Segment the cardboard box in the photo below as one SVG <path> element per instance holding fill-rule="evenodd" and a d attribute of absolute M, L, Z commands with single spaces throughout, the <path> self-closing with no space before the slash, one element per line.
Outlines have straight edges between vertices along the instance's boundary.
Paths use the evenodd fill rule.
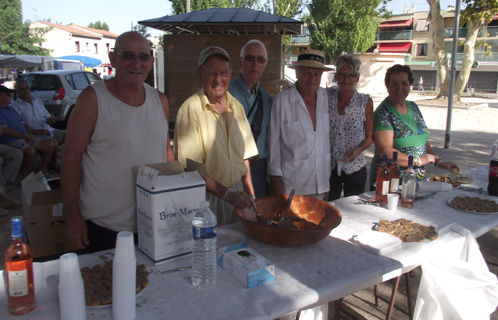
<path fill-rule="evenodd" d="M 138 249 L 150 262 L 156 265 L 182 257 L 192 253 L 192 221 L 194 213 L 200 209 L 200 202 L 205 200 L 206 192 L 205 181 L 197 171 L 185 172 L 179 162 L 163 163 L 138 167 L 137 182 L 138 241 Z"/>
<path fill-rule="evenodd" d="M 65 253 L 72 250 L 71 244 L 65 235 L 67 219 L 63 212 L 62 193 L 60 187 L 60 179 L 52 179 L 48 181 L 41 171 L 36 174 L 32 173 L 22 180 L 22 210 L 25 222 L 24 224 L 26 231 L 28 241 L 33 251 L 34 258 L 48 257 Z"/>
<path fill-rule="evenodd" d="M 218 249 L 218 264 L 227 272 L 239 282 L 247 288 L 251 288 L 275 279 L 275 265 L 269 261 L 254 250 L 243 243 L 238 244 Z"/>

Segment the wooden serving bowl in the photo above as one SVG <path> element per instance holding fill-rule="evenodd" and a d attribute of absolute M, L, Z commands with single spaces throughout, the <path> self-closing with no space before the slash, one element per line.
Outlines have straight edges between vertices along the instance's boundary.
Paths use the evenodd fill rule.
<path fill-rule="evenodd" d="M 290 208 L 289 218 L 293 219 L 303 219 L 307 222 L 295 222 L 299 229 L 288 229 L 273 225 L 266 224 L 265 221 L 271 218 L 272 220 L 277 221 L 284 215 L 287 203 L 288 195 L 283 196 L 273 196 L 257 199 L 255 200 L 257 211 L 260 217 L 252 210 L 246 209 L 243 210 L 236 208 L 235 212 L 238 216 L 242 225 L 252 237 L 260 241 L 277 246 L 290 247 L 304 246 L 316 243 L 325 238 L 336 227 L 341 223 L 342 217 L 338 209 L 329 203 L 315 198 L 295 195 Z"/>

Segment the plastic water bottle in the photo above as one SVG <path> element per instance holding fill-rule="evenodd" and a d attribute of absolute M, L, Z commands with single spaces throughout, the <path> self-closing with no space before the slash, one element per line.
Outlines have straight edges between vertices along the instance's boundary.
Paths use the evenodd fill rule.
<path fill-rule="evenodd" d="M 209 208 L 209 201 L 204 201 L 200 203 L 200 210 L 194 215 L 192 223 L 193 241 L 192 266 L 192 282 L 193 286 L 200 289 L 210 287 L 215 283 L 217 266 L 216 262 L 217 258 L 216 232 L 217 220 L 215 215 Z"/>

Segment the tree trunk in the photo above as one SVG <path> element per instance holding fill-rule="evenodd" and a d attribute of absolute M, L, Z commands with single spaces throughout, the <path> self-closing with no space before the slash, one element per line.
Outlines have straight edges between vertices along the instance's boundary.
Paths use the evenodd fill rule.
<path fill-rule="evenodd" d="M 443 19 L 440 13 L 440 0 L 427 0 L 430 6 L 430 22 L 432 27 L 433 49 L 436 57 L 437 67 L 437 74 L 440 84 L 440 90 L 437 98 L 447 98 L 449 94 L 450 84 L 449 69 L 448 71 L 447 60 L 446 51 L 445 51 L 443 34 L 444 30 L 443 23 Z"/>
<path fill-rule="evenodd" d="M 459 101 L 467 83 L 470 75 L 472 66 L 475 60 L 474 51 L 475 53 L 475 45 L 480 28 L 483 24 L 483 20 L 475 22 L 471 21 L 470 22 L 468 27 L 467 36 L 464 43 L 464 50 L 462 62 L 462 68 L 455 84 L 455 92 L 454 99 Z"/>

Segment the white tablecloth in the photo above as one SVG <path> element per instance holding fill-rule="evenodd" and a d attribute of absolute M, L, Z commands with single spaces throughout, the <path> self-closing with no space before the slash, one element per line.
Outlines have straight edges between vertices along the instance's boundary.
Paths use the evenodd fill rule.
<path fill-rule="evenodd" d="M 150 286 L 137 297 L 136 319 L 272 319 L 296 310 L 334 300 L 395 277 L 419 265 L 421 261 L 421 250 L 428 245 L 437 245 L 437 241 L 403 248 L 386 256 L 377 255 L 352 243 L 349 239 L 372 228 L 373 224 L 381 219 L 396 219 L 402 217 L 424 224 L 431 224 L 439 228 L 455 222 L 469 229 L 477 237 L 498 226 L 498 215 L 477 215 L 459 211 L 447 206 L 448 200 L 457 195 L 478 195 L 473 193 L 456 190 L 451 192 L 440 193 L 429 199 L 415 202 L 415 209 L 399 209 L 395 212 L 390 212 L 384 207 L 377 207 L 372 205 L 358 204 L 359 197 L 342 198 L 333 202 L 343 215 L 342 223 L 325 239 L 314 245 L 295 248 L 285 248 L 267 245 L 248 237 L 247 244 L 276 265 L 276 280 L 248 290 L 218 267 L 216 285 L 202 291 L 191 286 L 191 270 L 167 273 L 162 272 L 191 264 L 189 257 L 157 266 L 148 265 Z M 20 318 L 8 314 L 3 277 L 0 283 L 0 319 L 59 319 L 57 287 L 58 260 L 35 264 L 36 309 Z M 112 252 L 102 252 L 80 257 L 80 266 L 90 266 L 112 258 Z M 87 309 L 87 319 L 100 319 L 113 317 L 111 307 Z M 240 224 L 235 224 L 228 227 L 241 230 Z M 142 256 L 137 253 L 138 263 L 144 263 Z"/>

